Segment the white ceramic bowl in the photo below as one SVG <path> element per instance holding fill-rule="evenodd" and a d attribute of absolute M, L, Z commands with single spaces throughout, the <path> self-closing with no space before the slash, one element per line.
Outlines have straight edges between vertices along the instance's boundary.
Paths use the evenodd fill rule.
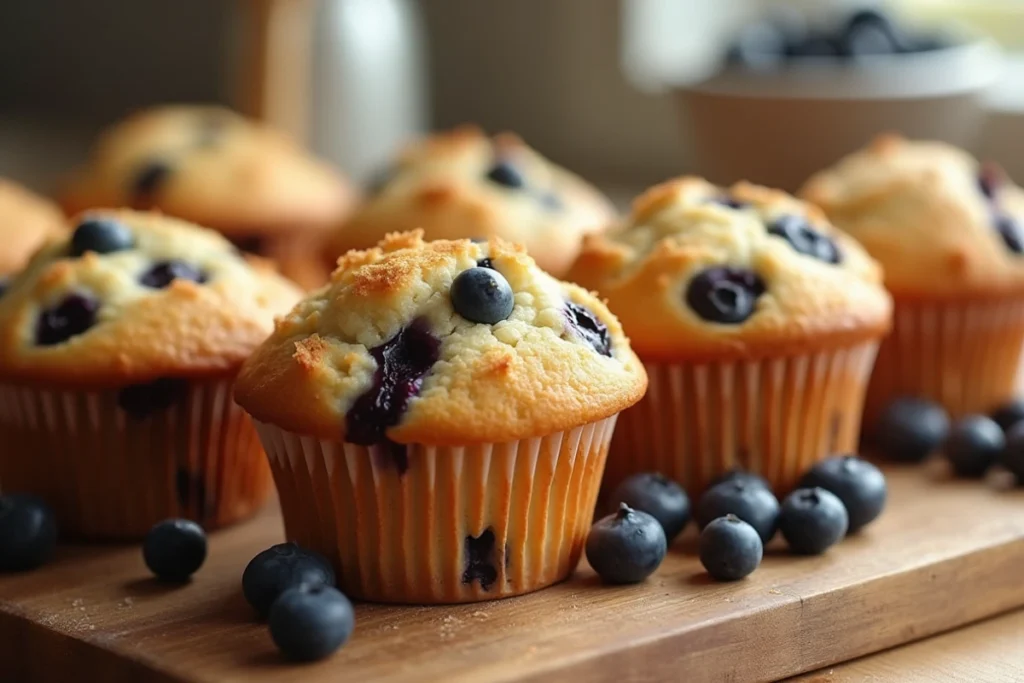
<path fill-rule="evenodd" d="M 795 191 L 808 176 L 868 142 L 876 134 L 890 131 L 921 139 L 938 139 L 969 148 L 976 142 L 985 119 L 984 94 L 999 77 L 1001 58 L 996 46 L 987 40 L 975 39 L 941 50 L 911 54 L 867 56 L 852 62 L 813 58 L 797 59 L 771 71 L 730 67 L 700 83 L 677 90 L 690 127 L 698 172 L 722 184 L 744 179 Z"/>

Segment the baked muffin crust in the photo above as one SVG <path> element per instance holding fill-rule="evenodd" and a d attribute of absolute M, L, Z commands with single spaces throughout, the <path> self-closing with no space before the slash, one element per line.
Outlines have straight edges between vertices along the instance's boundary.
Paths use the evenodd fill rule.
<path fill-rule="evenodd" d="M 48 200 L 11 181 L 0 178 L 0 270 L 0 276 L 10 275 L 24 266 L 34 252 L 48 239 L 57 238 L 66 233 L 67 229 L 65 220 L 59 208 Z"/>

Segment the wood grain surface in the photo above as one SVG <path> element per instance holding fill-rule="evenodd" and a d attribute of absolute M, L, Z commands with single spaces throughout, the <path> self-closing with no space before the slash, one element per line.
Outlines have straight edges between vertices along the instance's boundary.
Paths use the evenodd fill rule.
<path fill-rule="evenodd" d="M 212 536 L 209 561 L 188 586 L 167 587 L 148 577 L 138 547 L 63 548 L 56 562 L 37 572 L 0 578 L 0 660 L 13 681 L 235 681 L 256 682 L 397 681 L 744 681 L 773 680 L 817 669 L 932 635 L 1024 605 L 1020 567 L 1024 559 L 1024 493 L 995 491 L 981 483 L 938 480 L 921 469 L 889 469 L 891 504 L 882 521 L 819 558 L 788 557 L 776 540 L 756 574 L 736 584 L 711 583 L 693 555 L 693 532 L 675 547 L 660 570 L 645 584 L 632 587 L 603 587 L 586 565 L 568 582 L 530 596 L 474 605 L 429 607 L 358 606 L 356 632 L 351 642 L 331 660 L 308 666 L 285 665 L 239 593 L 242 568 L 256 552 L 282 539 L 282 526 L 274 509 L 252 522 Z"/>

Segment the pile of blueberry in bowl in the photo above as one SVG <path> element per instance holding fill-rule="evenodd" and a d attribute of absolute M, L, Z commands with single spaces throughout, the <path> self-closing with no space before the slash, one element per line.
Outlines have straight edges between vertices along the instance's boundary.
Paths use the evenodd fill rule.
<path fill-rule="evenodd" d="M 686 493 L 678 484 L 657 473 L 641 473 L 624 480 L 609 497 L 618 509 L 594 524 L 586 543 L 587 560 L 604 582 L 616 584 L 640 583 L 659 567 L 672 541 L 685 529 L 692 517 L 700 528 L 699 557 L 711 578 L 721 581 L 742 580 L 760 566 L 766 546 L 779 532 L 793 554 L 818 556 L 849 535 L 858 532 L 881 515 L 887 496 L 886 480 L 878 467 L 853 455 L 838 455 L 820 462 L 806 473 L 797 488 L 780 502 L 763 478 L 755 474 L 735 470 L 720 478 L 701 498 L 693 510 Z"/>

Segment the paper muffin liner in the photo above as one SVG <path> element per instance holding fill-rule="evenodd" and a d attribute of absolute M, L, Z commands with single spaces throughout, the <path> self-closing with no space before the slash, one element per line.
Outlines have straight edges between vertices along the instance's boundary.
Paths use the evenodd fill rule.
<path fill-rule="evenodd" d="M 186 517 L 211 530 L 251 516 L 267 498 L 271 490 L 272 479 L 251 419 L 233 402 L 233 376 L 212 381 L 181 383 L 177 400 L 145 417 L 132 417 L 119 406 L 119 390 L 89 392 L 0 384 L 0 485 L 2 490 L 34 493 L 46 499 L 54 509 L 61 533 L 78 539 L 140 539 L 155 523 L 170 517 Z"/>
<path fill-rule="evenodd" d="M 380 602 L 431 604 L 482 601 L 527 593 L 568 578 L 578 563 L 592 519 L 601 478 L 616 417 L 542 437 L 510 442 L 454 447 L 420 445 L 368 447 L 301 436 L 268 424 L 256 422 L 277 484 L 288 539 L 330 557 L 337 571 L 340 589 L 356 598 Z"/>
<path fill-rule="evenodd" d="M 986 413 L 1012 398 L 1018 385 L 1018 374 L 1024 342 L 1024 298 L 1007 298 L 987 301 L 921 303 L 895 300 L 893 332 L 882 344 L 868 390 L 865 412 L 867 432 L 888 403 L 901 396 L 927 398 L 941 403 L 954 418 L 973 413 Z"/>
<path fill-rule="evenodd" d="M 644 363 L 649 377 L 648 393 L 638 404 L 622 413 L 608 460 L 603 489 L 606 495 L 622 480 L 634 473 L 656 471 L 680 483 L 695 502 L 714 478 L 738 468 L 761 474 L 770 482 L 776 493 L 783 496 L 814 463 L 834 453 L 856 451 L 864 394 L 878 344 L 874 341 L 850 347 L 797 356 L 744 362 L 725 362 L 696 365 Z"/>

